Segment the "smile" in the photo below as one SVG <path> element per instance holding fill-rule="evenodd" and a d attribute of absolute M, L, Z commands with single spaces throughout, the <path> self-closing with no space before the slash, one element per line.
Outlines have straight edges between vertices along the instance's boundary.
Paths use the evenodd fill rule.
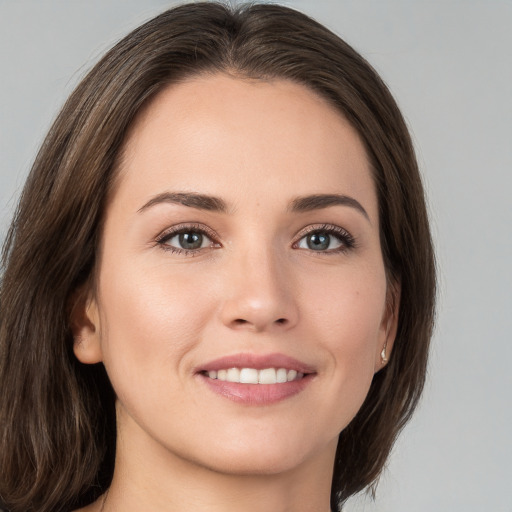
<path fill-rule="evenodd" d="M 312 383 L 317 374 L 315 368 L 296 359 L 283 354 L 274 353 L 264 355 L 241 353 L 220 358 L 205 364 L 195 370 L 196 376 L 214 393 L 235 402 L 249 406 L 266 406 L 280 402 L 300 393 Z"/>
<path fill-rule="evenodd" d="M 254 368 L 230 368 L 226 369 L 221 369 L 217 371 L 214 370 L 207 372 L 208 378 L 226 382 L 248 384 L 260 384 L 267 385 L 284 383 L 302 379 L 304 374 L 293 369 L 279 368 L 267 368 L 259 370 Z"/>

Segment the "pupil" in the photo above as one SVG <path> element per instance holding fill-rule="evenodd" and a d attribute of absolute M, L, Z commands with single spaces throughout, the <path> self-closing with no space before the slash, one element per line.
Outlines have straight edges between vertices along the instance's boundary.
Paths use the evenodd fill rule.
<path fill-rule="evenodd" d="M 187 249 L 196 249 L 200 248 L 202 244 L 203 238 L 202 234 L 194 232 L 189 232 L 185 233 L 181 233 L 179 236 L 179 242 L 182 248 Z"/>
<path fill-rule="evenodd" d="M 314 233 L 308 237 L 307 242 L 308 248 L 312 250 L 324 250 L 328 249 L 330 241 L 330 237 L 328 234 Z"/>

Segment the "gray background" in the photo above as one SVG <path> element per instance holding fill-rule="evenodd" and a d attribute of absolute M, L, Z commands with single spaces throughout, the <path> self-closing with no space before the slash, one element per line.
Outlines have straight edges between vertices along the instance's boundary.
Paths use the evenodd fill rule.
<path fill-rule="evenodd" d="M 439 262 L 441 287 L 438 319 L 427 388 L 419 411 L 398 442 L 378 491 L 376 503 L 363 496 L 352 500 L 348 512 L 512 511 L 510 485 L 512 481 L 512 380 L 510 370 L 512 362 L 512 276 L 511 197 L 512 177 L 512 0 L 495 0 L 298 0 L 283 2 L 316 17 L 356 47 L 376 67 L 395 94 L 413 133 L 428 193 Z M 83 74 L 112 43 L 140 23 L 174 3 L 169 1 L 99 0 L 0 0 L 0 238 L 4 235 L 18 195 L 38 145 L 60 105 Z"/>

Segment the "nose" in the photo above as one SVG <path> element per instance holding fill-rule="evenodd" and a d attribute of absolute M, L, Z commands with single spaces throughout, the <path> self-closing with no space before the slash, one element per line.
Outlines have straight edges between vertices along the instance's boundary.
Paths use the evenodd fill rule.
<path fill-rule="evenodd" d="M 220 313 L 222 323 L 232 329 L 238 329 L 259 332 L 271 332 L 284 331 L 293 327 L 298 321 L 299 313 L 297 302 L 298 296 L 296 292 L 293 279 L 285 258 L 270 249 L 260 249 L 256 251 L 247 251 L 244 255 L 233 256 L 230 260 L 226 273 L 226 285 Z"/>

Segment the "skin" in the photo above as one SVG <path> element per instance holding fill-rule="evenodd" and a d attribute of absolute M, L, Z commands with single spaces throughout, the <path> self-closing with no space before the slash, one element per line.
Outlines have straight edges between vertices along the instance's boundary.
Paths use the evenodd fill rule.
<path fill-rule="evenodd" d="M 163 90 L 138 116 L 125 143 L 117 184 L 108 204 L 95 286 L 72 319 L 77 359 L 88 364 L 103 361 L 118 397 L 118 444 L 114 478 L 104 504 L 102 498 L 83 511 L 166 511 L 328 511 L 333 462 L 338 435 L 360 409 L 374 374 L 383 366 L 380 354 L 385 343 L 389 357 L 396 326 L 396 312 L 391 310 L 380 245 L 377 197 L 367 157 L 359 136 L 346 120 L 324 100 L 301 85 L 282 80 L 256 81 L 217 74 L 201 76 Z M 298 359 L 314 368 L 314 374 L 302 392 L 276 403 L 260 406 L 238 403 L 212 392 L 196 369 L 213 359 L 242 352 L 254 354 L 280 353 Z M 219 198 L 226 203 L 226 211 L 209 210 L 163 201 L 142 208 L 161 193 L 197 193 Z M 313 194 L 342 194 L 356 200 L 364 208 L 340 204 L 304 211 L 290 211 L 294 198 Z M 192 224 L 188 231 L 208 230 L 200 249 L 180 254 L 178 238 L 161 239 L 171 228 Z M 307 229 L 323 229 L 326 225 L 347 231 L 351 238 L 330 235 L 330 247 L 313 251 L 307 244 Z"/>

